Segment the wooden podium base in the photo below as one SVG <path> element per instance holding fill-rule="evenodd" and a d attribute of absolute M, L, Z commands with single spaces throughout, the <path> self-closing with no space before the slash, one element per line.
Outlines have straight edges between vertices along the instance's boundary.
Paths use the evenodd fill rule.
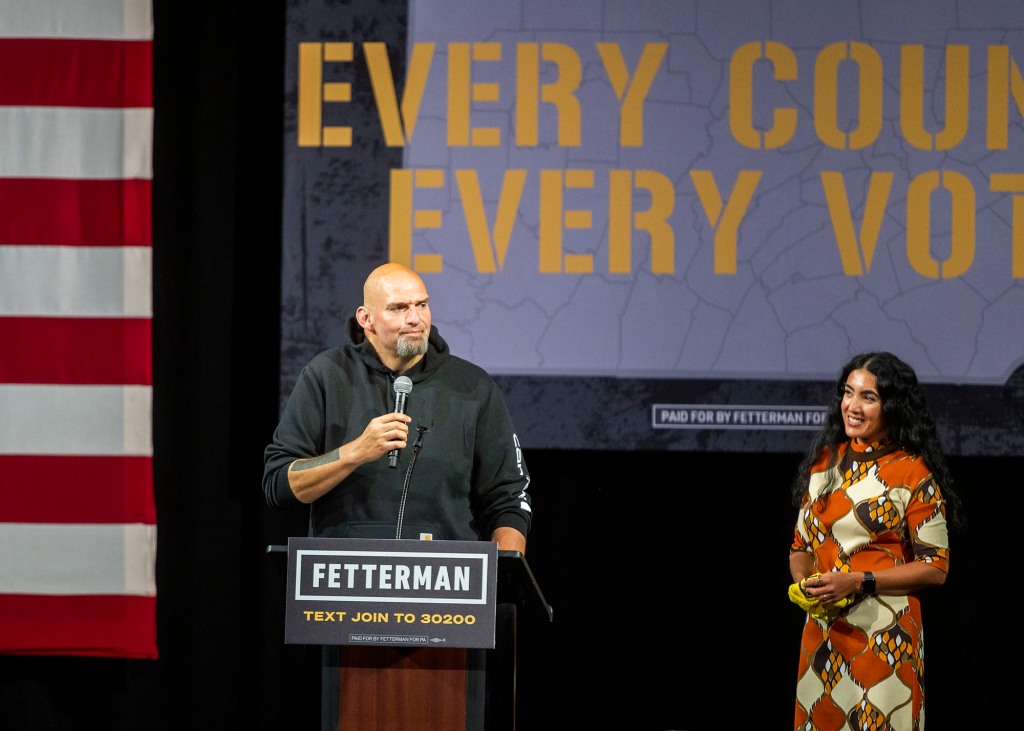
<path fill-rule="evenodd" d="M 472 731 L 484 728 L 486 681 L 483 664 L 484 651 L 464 648 L 361 646 L 324 647 L 322 731 L 406 731 L 420 729 L 435 731 Z"/>

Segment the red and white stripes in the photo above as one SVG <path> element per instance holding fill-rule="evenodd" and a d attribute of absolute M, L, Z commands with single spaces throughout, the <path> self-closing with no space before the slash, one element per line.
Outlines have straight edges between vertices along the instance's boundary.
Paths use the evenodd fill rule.
<path fill-rule="evenodd" d="M 0 653 L 83 655 L 136 658 L 156 658 L 156 515 L 153 491 L 152 402 L 152 15 L 151 0 L 0 0 Z"/>

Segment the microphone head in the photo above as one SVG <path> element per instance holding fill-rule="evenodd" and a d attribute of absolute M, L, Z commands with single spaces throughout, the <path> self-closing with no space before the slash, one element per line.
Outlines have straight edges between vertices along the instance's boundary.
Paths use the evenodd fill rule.
<path fill-rule="evenodd" d="M 393 386 L 394 392 L 397 394 L 407 394 L 411 392 L 413 385 L 411 379 L 405 376 L 400 376 L 395 379 Z"/>

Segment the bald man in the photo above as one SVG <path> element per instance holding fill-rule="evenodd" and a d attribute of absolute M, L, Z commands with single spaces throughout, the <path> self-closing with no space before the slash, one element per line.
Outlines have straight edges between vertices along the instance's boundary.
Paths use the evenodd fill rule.
<path fill-rule="evenodd" d="M 333 537 L 497 541 L 499 550 L 525 551 L 531 520 L 530 478 L 508 409 L 499 388 L 483 369 L 453 354 L 432 323 L 427 288 L 417 273 L 402 265 L 388 262 L 372 271 L 364 283 L 363 304 L 355 310 L 353 331 L 364 335 L 355 342 L 333 347 L 315 356 L 300 374 L 265 456 L 263 490 L 271 507 L 310 505 L 310 536 Z M 404 414 L 396 408 L 394 382 L 401 375 L 413 383 Z M 390 467 L 388 454 L 399 449 L 396 466 Z"/>

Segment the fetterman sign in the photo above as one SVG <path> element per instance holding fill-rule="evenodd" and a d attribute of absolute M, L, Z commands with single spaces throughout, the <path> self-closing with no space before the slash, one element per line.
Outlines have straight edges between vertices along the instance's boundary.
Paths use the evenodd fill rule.
<path fill-rule="evenodd" d="M 285 642 L 295 644 L 429 646 L 495 648 L 497 573 L 497 543 L 484 542 L 327 538 L 292 538 L 288 542 L 288 561 Z"/>

